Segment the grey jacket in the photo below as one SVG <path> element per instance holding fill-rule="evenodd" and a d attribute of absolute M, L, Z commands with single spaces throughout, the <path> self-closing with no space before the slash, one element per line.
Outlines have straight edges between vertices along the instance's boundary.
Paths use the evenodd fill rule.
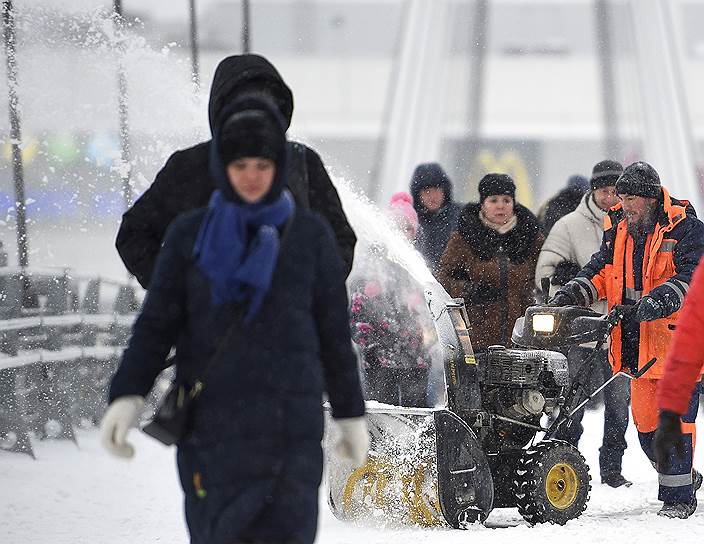
<path fill-rule="evenodd" d="M 593 254 L 599 250 L 604 232 L 603 222 L 606 212 L 600 209 L 592 199 L 592 192 L 590 191 L 584 195 L 577 208 L 557 221 L 551 230 L 542 248 L 538 258 L 535 277 L 536 284 L 540 289 L 540 279 L 544 277 L 552 277 L 556 266 L 563 261 L 572 261 L 583 267 L 589 262 Z M 606 301 L 597 301 L 592 307 L 596 312 L 607 313 Z M 551 296 L 557 291 L 558 286 L 551 286 Z"/>

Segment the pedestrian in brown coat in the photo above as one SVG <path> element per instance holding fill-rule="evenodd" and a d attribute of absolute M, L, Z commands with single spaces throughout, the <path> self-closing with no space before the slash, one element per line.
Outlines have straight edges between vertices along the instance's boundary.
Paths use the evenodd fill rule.
<path fill-rule="evenodd" d="M 492 173 L 485 176 L 479 183 L 480 202 L 467 204 L 460 214 L 457 230 L 453 233 L 441 259 L 438 280 L 453 298 L 464 298 L 470 319 L 472 344 L 477 351 L 497 344 L 508 345 L 515 320 L 524 314 L 526 308 L 533 303 L 534 277 L 538 255 L 544 240 L 536 217 L 525 207 L 515 202 L 515 184 L 509 175 Z"/>

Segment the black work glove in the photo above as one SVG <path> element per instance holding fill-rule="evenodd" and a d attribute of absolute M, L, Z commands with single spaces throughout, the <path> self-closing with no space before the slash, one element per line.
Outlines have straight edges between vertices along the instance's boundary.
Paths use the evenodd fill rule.
<path fill-rule="evenodd" d="M 581 267 L 576 263 L 572 261 L 562 261 L 556 265 L 551 281 L 552 285 L 564 286 L 571 280 L 581 271 Z"/>
<path fill-rule="evenodd" d="M 490 282 L 480 280 L 478 281 L 472 282 L 468 289 L 465 290 L 464 297 L 466 302 L 475 305 L 497 302 L 502 294 L 500 289 Z"/>
<path fill-rule="evenodd" d="M 548 306 L 565 306 L 578 305 L 578 302 L 576 298 L 571 292 L 567 290 L 561 289 L 548 301 Z"/>
<path fill-rule="evenodd" d="M 662 473 L 668 469 L 670 464 L 670 453 L 674 446 L 677 457 L 683 458 L 685 454 L 685 447 L 684 438 L 681 429 L 680 415 L 664 410 L 660 413 L 658 427 L 653 438 L 653 449 L 657 464 L 658 472 Z"/>
<path fill-rule="evenodd" d="M 636 322 L 651 321 L 664 317 L 664 308 L 656 299 L 650 296 L 645 296 L 637 303 L 635 314 L 635 318 Z"/>

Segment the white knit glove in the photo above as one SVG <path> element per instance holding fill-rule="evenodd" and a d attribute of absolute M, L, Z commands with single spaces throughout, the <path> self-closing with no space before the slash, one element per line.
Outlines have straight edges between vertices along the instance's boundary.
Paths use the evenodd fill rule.
<path fill-rule="evenodd" d="M 145 402 L 143 397 L 136 395 L 128 395 L 116 398 L 109 406 L 101 422 L 101 444 L 112 455 L 123 458 L 131 458 L 134 454 L 134 447 L 126 441 L 127 434 L 131 428 L 136 426 Z"/>
<path fill-rule="evenodd" d="M 366 460 L 370 442 L 367 427 L 366 416 L 337 419 L 335 421 L 340 432 L 340 436 L 334 447 L 337 455 L 353 463 L 357 467 L 362 466 Z"/>

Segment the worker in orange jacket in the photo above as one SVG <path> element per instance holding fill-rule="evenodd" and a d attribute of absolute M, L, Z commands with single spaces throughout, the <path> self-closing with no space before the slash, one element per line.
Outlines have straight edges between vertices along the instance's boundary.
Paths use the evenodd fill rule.
<path fill-rule="evenodd" d="M 704 252 L 704 224 L 698 220 L 689 202 L 672 198 L 666 188 L 661 186 L 659 176 L 653 167 L 644 162 L 637 162 L 627 167 L 617 181 L 616 188 L 621 202 L 611 209 L 605 219 L 605 230 L 600 250 L 573 280 L 567 283 L 555 296 L 551 302 L 558 305 L 589 305 L 599 299 L 606 299 L 609 310 L 618 305 L 635 307 L 610 334 L 609 359 L 615 372 L 624 369 L 634 374 L 654 357 L 657 361 L 644 376 L 631 382 L 632 413 L 642 448 L 653 464 L 657 461 L 653 449 L 653 438 L 658 425 L 657 386 L 664 374 L 665 360 L 682 304 L 695 268 Z M 701 477 L 691 466 L 699 392 L 696 388 L 687 400 L 689 408 L 682 417 L 686 451 L 684 457 L 670 456 L 668 466 L 658 466 L 659 482 L 659 497 L 664 503 L 658 515 L 681 518 L 689 517 L 696 509 L 695 488 Z"/>

